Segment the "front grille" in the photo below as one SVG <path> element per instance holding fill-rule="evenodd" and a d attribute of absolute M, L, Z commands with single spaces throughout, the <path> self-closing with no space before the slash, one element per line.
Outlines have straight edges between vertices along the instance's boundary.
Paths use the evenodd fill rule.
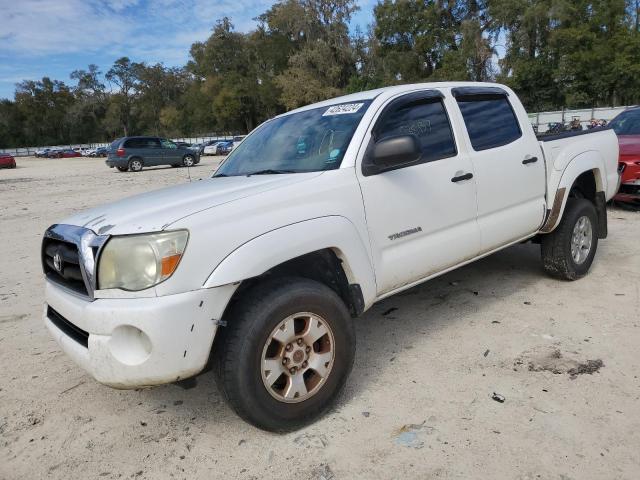
<path fill-rule="evenodd" d="M 89 333 L 81 329 L 66 319 L 50 306 L 47 306 L 47 317 L 53 324 L 68 336 L 84 347 L 88 349 L 88 343 Z"/>
<path fill-rule="evenodd" d="M 51 238 L 44 237 L 42 249 L 43 261 L 43 268 L 48 279 L 81 294 L 85 295 L 89 294 L 83 278 L 80 263 L 80 257 L 77 246 L 73 243 Z M 58 260 L 56 263 L 56 256 Z"/>

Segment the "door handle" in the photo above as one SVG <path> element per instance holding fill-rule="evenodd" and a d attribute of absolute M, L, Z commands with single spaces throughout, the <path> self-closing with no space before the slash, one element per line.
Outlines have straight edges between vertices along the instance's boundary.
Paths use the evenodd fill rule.
<path fill-rule="evenodd" d="M 522 161 L 522 165 L 523 164 L 527 165 L 525 164 L 533 163 L 537 162 L 538 158 L 535 156 L 532 157 L 526 158 Z"/>
<path fill-rule="evenodd" d="M 467 173 L 462 175 L 453 177 L 451 180 L 454 183 L 466 180 L 473 178 L 473 174 L 471 173 Z"/>

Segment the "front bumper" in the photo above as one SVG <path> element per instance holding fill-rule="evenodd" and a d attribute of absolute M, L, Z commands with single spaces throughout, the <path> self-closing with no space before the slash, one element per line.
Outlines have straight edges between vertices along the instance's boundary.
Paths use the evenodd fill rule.
<path fill-rule="evenodd" d="M 103 299 L 88 301 L 52 283 L 47 280 L 45 292 L 44 322 L 55 339 L 68 355 L 99 382 L 117 388 L 132 388 L 174 382 L 197 374 L 206 366 L 219 320 L 235 289 L 232 285 L 208 289 L 201 289 L 180 294 L 149 298 Z M 49 318 L 53 311 L 74 327 L 88 336 L 84 341 L 86 347 L 66 329 L 60 329 L 60 318 Z"/>

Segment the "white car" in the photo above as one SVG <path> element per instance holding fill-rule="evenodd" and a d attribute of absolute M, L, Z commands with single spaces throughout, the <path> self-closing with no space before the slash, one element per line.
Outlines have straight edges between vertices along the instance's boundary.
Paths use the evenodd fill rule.
<path fill-rule="evenodd" d="M 511 245 L 528 240 L 540 242 L 544 269 L 555 277 L 572 281 L 588 273 L 600 239 L 607 237 L 606 203 L 618 190 L 618 141 L 613 131 L 604 129 L 564 133 L 538 141 L 517 95 L 505 85 L 459 82 L 397 86 L 349 95 L 300 108 L 265 122 L 244 139 L 210 179 L 153 191 L 80 213 L 49 227 L 43 238 L 42 259 L 46 278 L 44 322 L 64 351 L 100 382 L 120 389 L 174 382 L 200 373 L 213 355 L 218 383 L 237 414 L 262 429 L 278 431 L 296 429 L 318 417 L 330 406 L 346 382 L 355 357 L 355 319 L 380 300 Z"/>
<path fill-rule="evenodd" d="M 218 155 L 218 147 L 222 144 L 227 142 L 224 141 L 220 141 L 204 147 L 203 154 L 206 155 Z"/>

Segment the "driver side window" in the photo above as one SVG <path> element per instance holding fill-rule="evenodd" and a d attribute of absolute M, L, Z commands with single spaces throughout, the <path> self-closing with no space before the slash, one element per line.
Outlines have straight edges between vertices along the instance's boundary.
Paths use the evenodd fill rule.
<path fill-rule="evenodd" d="M 418 139 L 421 151 L 420 163 L 428 162 L 455 156 L 457 151 L 450 123 L 442 99 L 438 97 L 431 97 L 419 94 L 410 94 L 393 102 L 383 114 L 374 128 L 373 135 L 375 142 L 392 137 L 406 135 L 412 135 Z"/>
<path fill-rule="evenodd" d="M 174 143 L 168 140 L 164 139 L 161 140 L 162 148 L 173 149 L 177 149 L 177 145 Z"/>

